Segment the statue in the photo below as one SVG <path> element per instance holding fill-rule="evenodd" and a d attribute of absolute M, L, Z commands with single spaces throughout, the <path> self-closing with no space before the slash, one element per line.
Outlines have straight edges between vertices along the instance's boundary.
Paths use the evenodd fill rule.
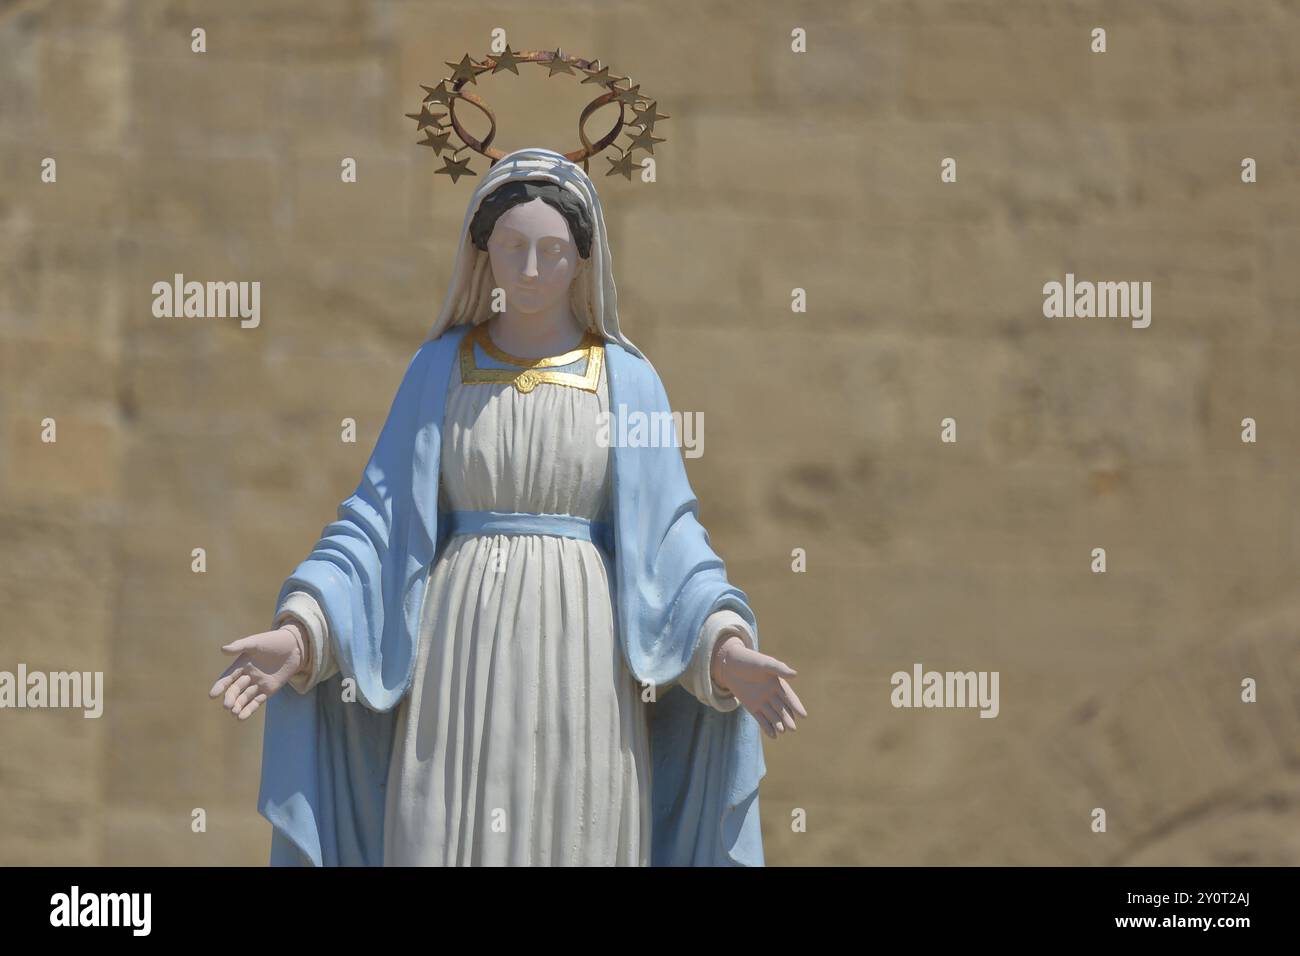
<path fill-rule="evenodd" d="M 759 729 L 774 738 L 807 714 L 789 682 L 795 671 L 757 649 L 757 625 L 745 594 L 730 583 L 701 523 L 679 449 L 670 443 L 599 442 L 600 422 L 618 407 L 661 417 L 672 410 L 657 372 L 620 329 L 605 218 L 593 183 L 572 155 L 530 147 L 495 155 L 467 208 L 450 289 L 428 337 L 411 360 L 358 487 L 281 589 L 272 628 L 223 647 L 237 658 L 210 690 L 239 721 L 266 707 L 259 809 L 273 825 L 271 863 L 305 865 L 762 865 L 757 788 L 764 771 Z M 592 76 L 598 66 L 556 53 L 512 55 L 550 64 L 557 56 Z"/>

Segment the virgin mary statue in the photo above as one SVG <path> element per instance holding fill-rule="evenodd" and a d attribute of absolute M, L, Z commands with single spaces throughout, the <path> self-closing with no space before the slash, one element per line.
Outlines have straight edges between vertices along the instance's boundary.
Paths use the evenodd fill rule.
<path fill-rule="evenodd" d="M 745 594 L 730 583 L 704 529 L 675 440 L 610 443 L 608 423 L 614 415 L 669 422 L 670 405 L 657 372 L 620 330 L 606 225 L 594 185 L 581 168 L 555 151 L 531 148 L 509 153 L 485 174 L 466 211 L 450 288 L 427 340 L 412 357 L 359 485 L 281 589 L 272 631 L 225 646 L 240 656 L 212 689 L 242 719 L 266 701 L 259 810 L 273 825 L 271 863 L 327 865 L 762 865 L 757 787 L 765 772 L 759 727 L 773 737 L 804 712 L 785 679 L 795 672 L 757 650 L 757 625 Z M 566 308 L 581 339 L 559 354 L 519 356 L 502 345 L 503 317 L 529 322 L 528 296 L 557 276 L 568 282 Z M 548 227 L 534 234 L 522 212 L 528 210 Z"/>

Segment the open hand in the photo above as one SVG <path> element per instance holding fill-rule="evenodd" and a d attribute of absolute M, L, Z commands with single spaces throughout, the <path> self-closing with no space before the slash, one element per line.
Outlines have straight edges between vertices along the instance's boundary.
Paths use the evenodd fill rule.
<path fill-rule="evenodd" d="M 796 671 L 777 659 L 749 648 L 741 638 L 732 636 L 721 644 L 715 653 L 714 666 L 718 685 L 733 694 L 738 700 L 757 720 L 768 736 L 773 738 L 786 730 L 797 730 L 793 716 L 807 717 L 807 713 L 787 679 L 796 675 Z"/>
<path fill-rule="evenodd" d="M 222 647 L 223 653 L 239 655 L 209 690 L 210 699 L 224 695 L 224 707 L 241 721 L 249 717 L 299 670 L 303 663 L 305 647 L 299 625 L 290 623 L 278 629 L 242 638 Z"/>

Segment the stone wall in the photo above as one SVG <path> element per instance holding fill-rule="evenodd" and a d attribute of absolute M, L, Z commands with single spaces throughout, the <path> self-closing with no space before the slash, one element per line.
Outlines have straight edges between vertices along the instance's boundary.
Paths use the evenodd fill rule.
<path fill-rule="evenodd" d="M 499 26 L 513 47 L 595 56 L 655 94 L 664 113 L 656 184 L 630 183 L 592 167 L 610 222 L 624 329 L 656 362 L 677 408 L 705 413 L 706 454 L 687 463 L 713 542 L 758 611 L 764 648 L 793 664 L 810 717 L 765 750 L 764 826 L 770 864 L 1300 863 L 1300 595 L 1296 594 L 1300 476 L 1300 269 L 1300 4 L 1293 2 L 685 2 L 418 3 L 414 2 L 5 2 L 0 13 L 0 669 L 104 670 L 107 701 L 98 721 L 74 711 L 0 710 L 0 864 L 260 864 L 270 828 L 255 812 L 263 717 L 237 725 L 205 693 L 224 665 L 220 644 L 266 627 L 281 583 L 356 483 L 404 367 L 443 298 L 472 181 L 450 184 L 403 116 L 464 52 L 482 56 Z M 571 147 L 586 87 L 535 72 L 480 80 L 501 121 L 498 145 Z M 892 708 L 890 674 L 925 668 L 1000 672 L 1000 714 Z M 261 324 L 153 317 L 153 282 L 187 279 L 261 281 Z M 1152 322 L 1043 318 L 1043 284 L 1065 277 L 1152 283 Z M 357 444 L 339 442 L 342 418 L 357 419 Z M 357 159 L 358 182 L 340 182 L 341 158 Z M 1258 703 L 1240 701 L 1242 678 L 1258 680 Z M 793 28 L 807 29 L 808 53 L 790 52 Z M 1258 183 L 1241 182 L 1242 158 L 1258 161 Z M 1090 52 L 1092 28 L 1107 29 L 1107 52 Z M 1244 417 L 1258 422 L 1258 443 L 1240 441 Z M 943 158 L 957 159 L 957 182 L 940 182 Z M 190 832 L 193 808 L 206 809 L 207 833 Z M 808 312 L 791 312 L 793 288 L 807 290 Z M 807 572 L 792 573 L 792 549 L 807 549 Z M 957 442 L 939 441 L 945 417 L 957 420 Z M 1095 807 L 1107 809 L 1107 833 L 1091 832 Z M 1107 549 L 1107 573 L 1090 571 L 1096 547 Z M 206 30 L 207 53 L 191 52 L 193 28 Z M 41 182 L 44 158 L 57 160 L 57 182 Z M 807 811 L 807 832 L 791 832 L 793 809 Z M 191 549 L 202 547 L 207 573 L 191 571 Z M 45 418 L 56 420 L 57 443 L 40 440 Z"/>

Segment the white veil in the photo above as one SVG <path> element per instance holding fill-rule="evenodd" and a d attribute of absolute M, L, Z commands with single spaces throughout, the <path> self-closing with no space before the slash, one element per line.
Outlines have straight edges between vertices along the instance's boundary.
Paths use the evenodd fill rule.
<path fill-rule="evenodd" d="M 490 318 L 493 280 L 488 253 L 474 246 L 469 232 L 470 224 L 483 199 L 504 183 L 518 179 L 535 179 L 553 181 L 579 197 L 586 209 L 592 223 L 593 235 L 588 259 L 580 261 L 571 294 L 576 318 L 590 330 L 618 343 L 638 357 L 642 353 L 620 332 L 611 256 L 602 208 L 593 183 L 580 166 L 566 159 L 559 153 L 545 148 L 523 148 L 510 153 L 492 166 L 482 178 L 472 196 L 463 222 L 455 265 L 445 300 L 434 321 L 428 340 L 436 339 L 451 326 L 462 324 L 479 324 Z"/>

